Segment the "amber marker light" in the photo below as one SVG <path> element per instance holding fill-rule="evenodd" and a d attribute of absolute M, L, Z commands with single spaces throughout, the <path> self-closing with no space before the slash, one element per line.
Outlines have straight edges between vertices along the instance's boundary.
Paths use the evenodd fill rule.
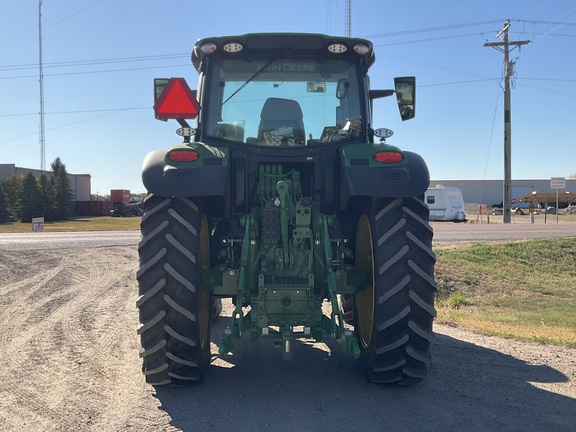
<path fill-rule="evenodd" d="M 200 48 L 200 52 L 201 51 L 206 54 L 210 54 L 214 52 L 217 48 L 216 44 L 212 42 L 206 42 L 208 43 L 204 43 Z"/>

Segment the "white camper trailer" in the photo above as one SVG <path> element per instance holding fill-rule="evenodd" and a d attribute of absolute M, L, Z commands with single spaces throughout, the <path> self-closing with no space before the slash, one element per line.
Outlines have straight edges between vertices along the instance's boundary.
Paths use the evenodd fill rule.
<path fill-rule="evenodd" d="M 461 191 L 459 188 L 451 187 L 445 187 L 441 185 L 437 185 L 436 187 L 428 189 L 425 193 L 425 201 L 430 210 L 429 219 L 439 221 L 453 221 L 458 222 L 467 220 L 466 219 L 463 196 Z"/>

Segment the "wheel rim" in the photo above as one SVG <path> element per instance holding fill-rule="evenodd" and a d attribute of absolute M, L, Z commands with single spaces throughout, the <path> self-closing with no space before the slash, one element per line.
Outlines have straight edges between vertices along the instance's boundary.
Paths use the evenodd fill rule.
<path fill-rule="evenodd" d="M 200 345 L 204 348 L 209 341 L 210 309 L 211 305 L 210 292 L 206 291 L 199 287 L 198 302 L 199 338 L 200 337 Z M 210 266 L 210 256 L 209 233 L 207 218 L 203 214 L 200 227 L 200 248 L 199 252 L 200 257 L 199 270 L 200 272 L 209 268 Z"/>
<path fill-rule="evenodd" d="M 372 338 L 374 318 L 374 283 L 373 246 L 370 223 L 367 215 L 362 215 L 359 221 L 356 240 L 356 268 L 364 270 L 369 273 L 369 281 L 365 291 L 360 292 L 355 295 L 355 300 L 357 315 L 357 328 L 360 340 L 363 347 L 367 347 L 370 343 Z"/>

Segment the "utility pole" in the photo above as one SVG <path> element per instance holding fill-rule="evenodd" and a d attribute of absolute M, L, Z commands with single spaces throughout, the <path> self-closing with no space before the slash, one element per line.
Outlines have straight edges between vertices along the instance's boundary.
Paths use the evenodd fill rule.
<path fill-rule="evenodd" d="M 508 31 L 510 26 L 510 20 L 508 20 L 503 29 L 497 33 L 496 37 L 501 38 L 503 34 L 503 42 L 488 42 L 484 43 L 484 47 L 492 47 L 504 53 L 504 75 L 505 79 L 504 96 L 504 179 L 503 202 L 503 223 L 510 223 L 511 221 L 511 120 L 511 111 L 510 76 L 514 74 L 514 62 L 510 62 L 509 58 L 510 46 L 512 46 L 512 50 L 521 46 L 531 43 L 531 40 L 519 41 L 509 41 Z"/>

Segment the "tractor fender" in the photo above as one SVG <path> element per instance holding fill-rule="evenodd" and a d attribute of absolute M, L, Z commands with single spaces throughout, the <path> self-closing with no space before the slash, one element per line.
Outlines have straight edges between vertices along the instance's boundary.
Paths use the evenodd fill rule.
<path fill-rule="evenodd" d="M 165 157 L 168 149 L 152 151 L 144 159 L 142 170 L 142 181 L 148 192 L 161 196 L 172 196 L 176 197 L 193 196 L 211 196 L 216 195 L 220 196 L 225 195 L 226 187 L 229 183 L 229 169 L 228 165 L 213 165 L 209 164 L 182 166 L 174 166 L 168 165 L 165 161 Z"/>
<path fill-rule="evenodd" d="M 342 166 L 341 199 L 341 208 L 345 209 L 349 199 L 355 196 L 386 197 L 410 197 L 422 195 L 429 186 L 430 179 L 428 167 L 421 156 L 413 152 L 405 151 L 405 163 L 397 166 Z"/>

